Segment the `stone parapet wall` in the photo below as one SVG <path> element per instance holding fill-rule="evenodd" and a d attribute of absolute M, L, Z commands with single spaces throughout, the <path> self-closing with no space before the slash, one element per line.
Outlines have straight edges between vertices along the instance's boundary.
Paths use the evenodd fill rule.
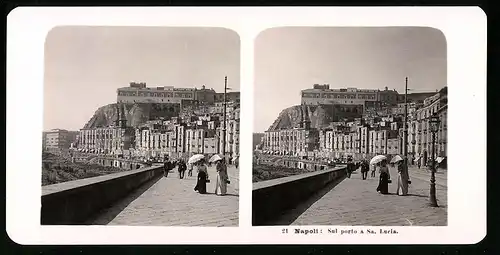
<path fill-rule="evenodd" d="M 345 166 L 341 166 L 321 171 L 287 177 L 254 183 L 252 195 L 252 224 L 255 226 L 272 225 L 273 221 L 278 220 L 281 215 L 285 212 L 296 207 L 324 188 L 329 184 L 344 179 L 346 175 Z"/>
<path fill-rule="evenodd" d="M 152 167 L 89 178 L 50 185 L 42 186 L 41 209 L 41 225 L 68 225 L 81 224 L 98 213 L 103 209 L 110 206 L 147 182 L 157 178 L 161 178 L 163 172 L 163 168 L 160 164 Z"/>

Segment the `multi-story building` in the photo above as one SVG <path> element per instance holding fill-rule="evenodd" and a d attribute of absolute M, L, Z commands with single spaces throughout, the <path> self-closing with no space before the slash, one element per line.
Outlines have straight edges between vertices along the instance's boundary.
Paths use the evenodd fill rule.
<path fill-rule="evenodd" d="M 330 89 L 330 86 L 327 84 L 319 85 L 321 84 L 314 84 L 312 89 L 306 89 L 301 91 L 301 104 L 311 105 L 328 104 L 364 105 L 366 101 L 378 101 L 378 90 L 362 89 L 352 88 Z"/>
<path fill-rule="evenodd" d="M 240 93 L 235 91 L 230 91 L 232 92 L 226 92 L 226 102 L 234 101 L 235 102 L 239 103 L 240 101 Z M 215 96 L 215 101 L 218 102 L 223 102 L 224 100 L 224 93 L 216 93 Z"/>
<path fill-rule="evenodd" d="M 333 146 L 332 144 L 334 155 L 336 158 L 340 157 L 344 151 L 344 134 L 343 132 L 335 131 L 333 133 Z"/>
<path fill-rule="evenodd" d="M 206 129 L 196 127 L 196 128 L 186 130 L 186 139 L 185 141 L 186 145 L 185 145 L 188 156 L 191 156 L 195 154 L 203 154 L 204 152 L 204 140 L 206 132 Z"/>
<path fill-rule="evenodd" d="M 241 109 L 237 108 L 226 112 L 226 126 L 225 124 L 226 133 L 225 142 L 226 142 L 224 150 L 227 156 L 235 157 L 239 155 L 239 150 L 240 142 L 239 138 L 240 126 L 240 110 Z M 220 153 L 222 153 L 223 141 L 222 136 L 223 138 L 223 123 L 221 123 L 221 126 L 217 128 L 217 136 L 220 137 L 219 142 Z"/>
<path fill-rule="evenodd" d="M 387 138 L 388 140 L 387 134 L 387 130 L 371 130 L 369 133 L 370 153 L 379 154 L 383 154 L 381 155 L 387 154 Z"/>
<path fill-rule="evenodd" d="M 117 89 L 117 102 L 120 103 L 176 103 L 181 104 L 182 100 L 195 100 L 196 92 L 194 88 L 176 88 L 172 86 L 156 87 L 146 87 L 146 83 L 141 83 L 131 82 L 129 87 L 125 87 Z"/>
<path fill-rule="evenodd" d="M 127 121 L 125 117 L 123 106 L 118 109 L 119 114 L 118 118 L 115 122 L 115 125 L 110 127 L 95 128 L 89 129 L 85 128 L 80 130 L 79 135 L 80 140 L 78 144 L 79 150 L 87 152 L 95 153 L 112 154 L 123 155 L 125 151 L 127 151 L 135 147 L 135 129 L 132 127 L 127 127 L 126 124 Z"/>
<path fill-rule="evenodd" d="M 387 139 L 387 154 L 392 155 L 394 155 L 401 154 L 400 149 L 400 139 L 398 138 L 389 138 L 391 139 Z"/>
<path fill-rule="evenodd" d="M 357 137 L 356 152 L 365 154 L 369 153 L 369 128 L 366 126 L 359 126 L 356 131 Z"/>
<path fill-rule="evenodd" d="M 327 130 L 325 129 L 320 129 L 319 132 L 319 150 L 322 151 L 326 151 L 326 146 L 327 148 L 326 141 L 326 134 Z"/>
<path fill-rule="evenodd" d="M 128 127 L 124 128 L 118 127 L 102 127 L 104 128 L 86 129 L 81 129 L 79 136 L 80 141 L 79 142 L 78 147 L 81 151 L 94 153 L 111 154 L 123 154 L 123 151 L 133 148 L 135 129 Z"/>
<path fill-rule="evenodd" d="M 356 118 L 361 118 L 363 114 L 363 105 L 358 105 L 352 104 L 354 105 L 342 104 L 335 104 L 335 105 L 328 106 L 332 108 L 331 109 L 333 118 L 332 121 L 335 122 L 346 120 L 348 121 L 358 119 Z"/>
<path fill-rule="evenodd" d="M 436 156 L 447 156 L 447 89 L 446 87 L 431 97 L 426 98 L 424 101 L 423 107 L 415 111 L 414 117 L 410 125 L 410 131 L 408 135 L 408 142 L 412 153 L 417 157 L 423 157 L 423 163 L 425 164 L 430 156 L 432 148 L 432 133 L 430 127 L 429 118 L 436 113 L 440 120 L 440 124 L 439 129 L 436 135 Z"/>
<path fill-rule="evenodd" d="M 385 90 L 379 91 L 378 94 L 378 101 L 379 101 L 384 105 L 390 105 L 388 106 L 396 105 L 399 101 L 400 103 L 400 94 L 395 90 L 389 90 L 388 87 L 385 87 Z"/>
<path fill-rule="evenodd" d="M 224 102 L 216 101 L 211 107 L 210 105 L 209 113 L 214 114 L 223 114 L 224 108 Z M 233 111 L 235 109 L 239 108 L 239 103 L 238 103 L 235 101 L 226 101 L 226 113 Z"/>
<path fill-rule="evenodd" d="M 77 142 L 77 138 L 78 132 L 61 129 L 54 129 L 49 131 L 43 132 L 42 137 L 42 149 L 45 151 L 58 151 L 70 148 L 72 144 Z"/>
<path fill-rule="evenodd" d="M 335 134 L 333 130 L 329 129 L 328 128 L 325 134 L 325 150 L 330 153 L 334 151 L 333 148 L 334 140 L 334 136 Z"/>
<path fill-rule="evenodd" d="M 220 152 L 220 146 L 219 148 L 220 142 L 219 144 L 219 139 L 216 134 L 216 130 L 214 129 L 208 129 L 205 134 L 204 140 L 203 145 L 204 143 L 204 153 L 207 154 L 216 154 Z"/>
<path fill-rule="evenodd" d="M 308 152 L 312 152 L 319 149 L 319 130 L 315 129 L 311 129 L 309 125 L 305 124 L 303 127 L 297 128 L 278 130 L 270 130 L 265 132 L 264 139 L 264 143 L 263 150 L 269 151 L 282 154 L 302 156 L 306 156 Z"/>
<path fill-rule="evenodd" d="M 215 102 L 216 96 L 217 93 L 212 89 L 206 89 L 204 84 L 201 89 L 196 89 L 195 87 L 195 100 L 201 104 L 212 104 Z"/>
<path fill-rule="evenodd" d="M 186 133 L 186 126 L 183 122 L 182 124 L 178 124 L 174 126 L 174 134 L 175 142 L 176 146 L 175 155 L 171 155 L 175 158 L 179 157 L 183 157 L 183 158 L 187 157 L 185 145 Z"/>

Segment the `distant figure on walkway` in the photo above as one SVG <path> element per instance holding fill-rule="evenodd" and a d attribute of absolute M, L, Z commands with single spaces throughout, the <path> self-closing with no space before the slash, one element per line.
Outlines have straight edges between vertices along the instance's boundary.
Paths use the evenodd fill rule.
<path fill-rule="evenodd" d="M 187 166 L 188 173 L 188 177 L 192 177 L 193 165 L 194 164 L 188 163 Z"/>
<path fill-rule="evenodd" d="M 197 183 L 194 189 L 194 190 L 199 192 L 201 194 L 205 194 L 206 192 L 206 184 L 209 177 L 208 174 L 207 167 L 205 164 L 205 160 L 203 159 L 196 163 L 196 167 L 198 174 L 197 179 Z"/>
<path fill-rule="evenodd" d="M 418 162 L 417 162 L 419 170 L 421 167 L 421 159 L 418 159 Z"/>
<path fill-rule="evenodd" d="M 228 162 L 229 160 L 228 164 L 231 165 L 233 157 L 232 159 L 232 156 L 229 156 L 229 158 Z"/>
<path fill-rule="evenodd" d="M 354 170 L 354 163 L 353 163 L 351 158 L 350 158 L 347 160 L 347 162 L 348 160 L 346 169 L 347 173 L 347 177 L 350 178 L 351 176 L 351 174 Z"/>
<path fill-rule="evenodd" d="M 168 159 L 167 157 L 164 161 L 163 167 L 164 171 L 164 177 L 168 177 L 168 172 L 169 172 L 171 168 L 171 164 L 169 160 Z"/>
<path fill-rule="evenodd" d="M 179 160 L 177 165 L 178 165 L 179 178 L 182 179 L 184 178 L 185 172 L 187 167 L 186 166 L 185 162 L 181 159 Z"/>
<path fill-rule="evenodd" d="M 372 166 L 371 175 L 371 177 L 375 178 L 376 176 L 376 172 L 375 174 L 376 170 L 376 166 Z"/>
<path fill-rule="evenodd" d="M 390 179 L 390 175 L 386 160 L 383 160 L 383 161 L 378 164 L 380 164 L 379 169 L 380 175 L 379 180 L 379 184 L 376 190 L 382 194 L 388 194 L 388 184 Z"/>
<path fill-rule="evenodd" d="M 396 193 L 401 196 L 406 196 L 408 193 L 408 182 L 409 178 L 408 173 L 405 169 L 404 165 L 404 161 L 400 161 L 397 163 L 398 173 L 398 184 L 397 191 Z M 400 188 L 401 190 L 401 195 L 400 192 Z"/>
<path fill-rule="evenodd" d="M 222 159 L 217 161 L 216 165 L 217 175 L 215 192 L 213 192 L 217 195 L 226 195 L 227 189 L 227 184 L 228 178 L 227 171 L 227 167 L 224 159 Z M 220 188 L 220 194 L 217 193 Z"/>
<path fill-rule="evenodd" d="M 361 168 L 362 178 L 364 180 L 366 180 L 369 169 L 369 162 L 368 164 L 367 160 L 363 160 L 361 164 Z"/>
<path fill-rule="evenodd" d="M 235 163 L 235 167 L 238 168 L 239 164 L 239 157 L 237 157 L 234 162 Z"/>

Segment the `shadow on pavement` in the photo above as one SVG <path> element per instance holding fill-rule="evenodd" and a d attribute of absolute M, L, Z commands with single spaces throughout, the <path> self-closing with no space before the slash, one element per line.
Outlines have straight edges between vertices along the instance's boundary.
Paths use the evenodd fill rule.
<path fill-rule="evenodd" d="M 223 196 L 231 196 L 238 197 L 240 196 L 236 194 L 232 194 L 226 193 L 227 194 Z M 206 194 L 212 195 L 216 195 L 218 194 L 212 193 L 207 192 Z"/>
<path fill-rule="evenodd" d="M 125 197 L 113 204 L 109 207 L 102 210 L 86 222 L 81 225 L 106 225 L 109 223 L 121 212 L 132 202 L 140 196 L 152 186 L 162 178 L 166 178 L 162 175 L 155 178 L 145 183 Z"/>
<path fill-rule="evenodd" d="M 414 194 L 407 194 L 407 196 L 411 196 L 418 197 L 427 198 L 430 197 L 426 195 Z"/>
<path fill-rule="evenodd" d="M 280 219 L 269 222 L 262 225 L 290 225 L 302 214 L 311 206 L 329 192 L 336 186 L 348 177 L 345 177 L 330 183 L 313 195 L 308 199 L 300 204 L 295 208 L 287 211 L 281 215 Z"/>

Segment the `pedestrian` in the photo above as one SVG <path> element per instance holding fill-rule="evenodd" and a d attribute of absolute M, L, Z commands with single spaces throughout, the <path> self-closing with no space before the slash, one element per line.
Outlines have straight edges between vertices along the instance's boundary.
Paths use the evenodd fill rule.
<path fill-rule="evenodd" d="M 229 160 L 228 164 L 231 165 L 232 161 L 233 163 L 232 158 L 233 160 L 232 156 L 229 156 Z"/>
<path fill-rule="evenodd" d="M 379 184 L 376 190 L 382 194 L 388 194 L 388 185 L 390 182 L 390 175 L 386 160 L 383 160 L 380 164 L 378 168 L 379 168 L 380 175 L 379 180 Z"/>
<path fill-rule="evenodd" d="M 401 196 L 406 196 L 408 193 L 408 183 L 409 177 L 407 172 L 405 169 L 404 164 L 404 160 L 403 162 L 402 160 L 397 163 L 398 173 L 398 185 L 396 194 L 400 195 Z M 401 190 L 401 195 L 400 192 L 400 188 Z"/>
<path fill-rule="evenodd" d="M 371 177 L 375 178 L 376 176 L 376 172 L 375 174 L 376 170 L 376 166 L 372 165 L 371 168 L 372 166 L 371 173 Z"/>
<path fill-rule="evenodd" d="M 234 162 L 235 163 L 235 167 L 238 168 L 239 164 L 239 157 L 237 157 Z"/>
<path fill-rule="evenodd" d="M 346 166 L 345 171 L 346 169 L 346 174 L 347 178 L 350 178 L 350 171 L 349 167 L 350 169 L 350 165 L 349 162 Z"/>
<path fill-rule="evenodd" d="M 419 169 L 421 168 L 421 160 L 419 157 L 417 164 Z"/>
<path fill-rule="evenodd" d="M 351 176 L 351 174 L 354 170 L 354 166 L 355 168 L 353 161 L 352 163 L 352 158 L 348 158 L 347 161 L 348 161 L 347 164 L 347 177 L 350 178 Z"/>
<path fill-rule="evenodd" d="M 217 195 L 222 195 L 220 196 L 226 195 L 227 189 L 228 176 L 227 173 L 227 167 L 224 159 L 221 159 L 217 161 L 216 165 L 217 175 L 215 192 L 213 192 Z M 220 194 L 217 193 L 220 188 Z"/>
<path fill-rule="evenodd" d="M 170 163 L 168 159 L 168 157 L 164 162 L 164 167 L 163 165 L 164 171 L 164 177 L 168 177 L 168 173 L 170 170 Z"/>
<path fill-rule="evenodd" d="M 198 174 L 197 179 L 197 183 L 194 189 L 194 190 L 199 192 L 201 194 L 206 194 L 206 183 L 209 182 L 209 178 L 208 174 L 207 167 L 205 164 L 205 160 L 203 159 L 202 159 L 196 163 L 196 167 Z"/>
<path fill-rule="evenodd" d="M 188 173 L 188 177 L 192 177 L 193 165 L 194 164 L 188 163 L 187 165 Z"/>
<path fill-rule="evenodd" d="M 186 165 L 184 161 L 181 158 L 178 163 L 178 164 L 177 168 L 178 166 L 179 178 L 182 179 L 183 179 L 185 174 L 186 169 Z"/>
<path fill-rule="evenodd" d="M 362 178 L 364 180 L 366 180 L 368 171 L 369 171 L 369 166 L 367 161 L 365 160 L 363 160 L 361 164 L 361 168 Z"/>

